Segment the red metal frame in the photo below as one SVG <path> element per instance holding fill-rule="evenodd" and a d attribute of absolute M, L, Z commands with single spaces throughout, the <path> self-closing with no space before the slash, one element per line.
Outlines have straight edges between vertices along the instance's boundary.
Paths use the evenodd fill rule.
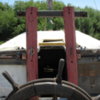
<path fill-rule="evenodd" d="M 28 9 L 27 7 L 26 18 L 26 23 L 27 37 L 27 80 L 30 81 L 38 78 L 38 63 L 37 48 L 37 8 L 35 7 L 29 7 Z"/>
<path fill-rule="evenodd" d="M 75 27 L 74 16 L 75 18 L 74 12 L 74 8 L 72 7 L 64 7 L 63 10 L 63 14 L 64 24 L 65 34 L 66 48 L 66 54 L 67 62 L 66 60 L 67 66 L 68 80 L 68 81 L 77 85 L 78 85 L 78 71 L 77 73 L 78 69 L 77 71 L 77 65 L 76 50 L 76 44 L 75 31 Z"/>
<path fill-rule="evenodd" d="M 29 81 L 34 80 L 38 78 L 38 62 L 37 47 L 37 8 L 35 7 L 29 7 L 28 9 L 27 7 L 26 16 L 26 27 L 27 35 L 26 33 L 27 47 L 27 61 L 26 59 L 27 63 L 27 81 Z M 30 100 L 35 100 L 38 98 L 36 97 L 35 97 Z"/>
<path fill-rule="evenodd" d="M 76 44 L 75 33 L 75 29 L 74 16 L 75 18 L 74 12 L 74 8 L 72 7 L 65 7 L 64 6 L 63 11 L 64 26 L 65 32 L 66 48 L 67 67 L 68 75 L 68 81 L 73 83 L 77 85 L 78 85 L 78 77 L 77 66 L 76 49 Z M 28 9 L 27 7 L 26 16 L 26 23 L 27 37 L 26 35 L 27 39 L 27 80 L 30 81 L 38 78 L 38 64 L 37 47 L 37 8 L 35 7 L 29 7 Z"/>

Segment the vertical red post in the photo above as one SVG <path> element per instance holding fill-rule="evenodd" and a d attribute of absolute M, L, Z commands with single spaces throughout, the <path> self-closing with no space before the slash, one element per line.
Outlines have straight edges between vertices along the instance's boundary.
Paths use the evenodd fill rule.
<path fill-rule="evenodd" d="M 77 65 L 76 50 L 76 41 L 75 32 L 75 28 L 74 15 L 75 17 L 74 12 L 74 8 L 72 7 L 64 7 L 63 10 L 63 14 L 64 24 L 65 34 L 66 48 L 66 56 L 67 62 L 66 60 L 67 64 L 67 69 L 68 77 L 68 81 L 73 83 L 77 85 L 78 85 L 78 72 Z"/>
<path fill-rule="evenodd" d="M 38 62 L 37 47 L 37 8 L 35 7 L 29 7 L 28 9 L 27 7 L 26 16 L 26 30 L 27 32 L 26 37 L 27 43 L 26 41 L 27 45 L 27 81 L 30 81 L 38 78 Z M 35 98 L 34 98 L 30 100 L 35 100 Z"/>

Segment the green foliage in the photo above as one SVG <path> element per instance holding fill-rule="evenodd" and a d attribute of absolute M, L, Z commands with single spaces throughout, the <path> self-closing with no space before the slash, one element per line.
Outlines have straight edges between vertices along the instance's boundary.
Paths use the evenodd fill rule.
<path fill-rule="evenodd" d="M 27 7 L 33 7 L 33 6 L 37 7 L 38 10 L 48 10 L 48 2 L 45 1 L 47 0 L 38 1 L 34 2 L 34 0 L 24 1 L 18 0 L 20 1 L 16 0 L 13 6 L 8 5 L 7 3 L 3 4 L 4 3 L 0 2 L 0 41 L 4 41 L 13 37 L 21 33 L 26 31 L 26 18 L 19 18 L 17 17 L 16 12 L 19 10 L 26 10 Z M 74 7 L 75 12 L 76 11 L 87 11 L 88 13 L 88 17 L 86 18 L 75 18 L 75 26 L 76 30 L 79 30 L 94 37 L 98 39 L 100 39 L 100 11 L 94 9 L 90 7 L 86 7 L 88 6 L 84 7 L 86 8 Z M 38 30 L 49 30 L 49 21 L 48 19 L 50 18 L 39 18 L 37 19 L 38 25 Z M 64 29 L 64 23 L 63 18 L 59 18 L 55 17 L 56 18 L 52 18 L 53 24 L 53 30 L 59 30 Z M 53 9 L 51 10 L 63 10 L 63 7 L 66 5 L 60 0 L 53 0 Z M 72 6 L 74 5 L 68 4 L 68 6 Z"/>
<path fill-rule="evenodd" d="M 64 23 L 63 18 L 55 18 L 53 19 L 54 25 L 53 26 L 53 30 L 60 30 L 64 28 Z"/>
<path fill-rule="evenodd" d="M 6 40 L 11 37 L 12 37 L 12 32 L 14 31 L 14 27 L 16 27 L 17 23 L 17 19 L 18 18 L 14 17 L 14 13 L 12 9 L 7 10 L 3 11 L 0 9 L 0 40 Z"/>
<path fill-rule="evenodd" d="M 1 2 L 0 3 L 0 10 L 4 10 L 2 11 L 6 10 L 6 6 Z"/>
<path fill-rule="evenodd" d="M 93 36 L 96 38 L 100 40 L 100 33 L 97 33 Z"/>
<path fill-rule="evenodd" d="M 0 41 L 0 45 L 4 43 L 4 41 Z"/>
<path fill-rule="evenodd" d="M 100 11 L 94 9 L 90 7 L 87 7 L 87 6 L 83 9 L 79 8 L 80 11 L 87 11 L 88 13 L 88 17 L 86 18 L 76 18 L 75 21 L 76 29 L 80 30 L 81 31 L 94 37 L 98 39 L 100 39 L 100 35 L 99 37 L 100 31 Z M 76 7 L 75 8 L 76 10 Z"/>

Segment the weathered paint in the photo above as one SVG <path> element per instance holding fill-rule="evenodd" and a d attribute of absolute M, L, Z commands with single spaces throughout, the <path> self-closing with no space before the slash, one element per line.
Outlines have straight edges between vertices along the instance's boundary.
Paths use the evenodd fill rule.
<path fill-rule="evenodd" d="M 73 83 L 77 85 L 78 85 L 78 76 L 77 65 L 76 50 L 76 44 L 75 31 L 75 27 L 74 16 L 75 18 L 74 11 L 74 7 L 64 7 L 63 10 L 64 25 L 65 33 L 66 48 L 66 54 L 67 62 L 66 60 L 67 67 L 68 77 L 68 81 Z"/>
<path fill-rule="evenodd" d="M 27 37 L 26 41 L 27 39 L 26 43 L 27 41 L 27 80 L 30 81 L 38 78 L 38 64 L 37 49 L 37 8 L 35 7 L 29 7 L 28 9 L 27 7 L 26 16 L 26 26 L 27 34 L 26 39 Z"/>
<path fill-rule="evenodd" d="M 90 94 L 92 95 L 96 95 L 100 94 L 100 61 L 98 61 L 97 57 L 93 58 L 95 57 L 84 57 L 78 60 L 78 82 L 79 84 L 78 85 Z"/>
<path fill-rule="evenodd" d="M 27 64 L 27 81 L 29 81 L 34 80 L 38 78 L 38 61 L 37 46 L 37 8 L 35 7 L 29 7 L 28 9 L 27 7 L 26 16 L 26 26 L 27 34 L 26 38 L 27 42 L 26 40 L 27 44 L 26 42 L 27 46 L 27 60 L 26 58 Z M 31 99 L 31 100 L 35 100 L 35 97 Z"/>

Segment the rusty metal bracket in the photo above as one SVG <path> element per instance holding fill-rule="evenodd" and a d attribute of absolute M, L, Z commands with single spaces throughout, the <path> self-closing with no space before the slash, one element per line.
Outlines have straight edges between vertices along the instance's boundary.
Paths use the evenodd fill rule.
<path fill-rule="evenodd" d="M 30 53 L 32 59 L 33 54 L 34 56 L 35 51 L 32 46 L 31 47 L 28 52 Z"/>
<path fill-rule="evenodd" d="M 71 57 L 73 57 L 73 47 L 71 45 L 70 52 Z"/>

